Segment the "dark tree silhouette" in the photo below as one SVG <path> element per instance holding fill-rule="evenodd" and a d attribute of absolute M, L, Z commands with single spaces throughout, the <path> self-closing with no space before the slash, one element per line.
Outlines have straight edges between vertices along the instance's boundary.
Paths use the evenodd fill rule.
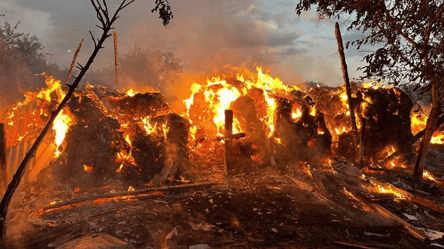
<path fill-rule="evenodd" d="M 352 20 L 348 24 L 347 30 L 355 30 L 362 31 L 364 35 L 360 39 L 346 43 L 346 46 L 356 45 L 358 49 L 365 44 L 381 46 L 376 51 L 363 57 L 368 64 L 361 68 L 365 73 L 365 77 L 386 81 L 397 86 L 414 83 L 424 92 L 430 92 L 432 96 L 432 109 L 427 122 L 426 131 L 421 144 L 420 151 L 415 166 L 415 176 L 422 177 L 428 147 L 433 133 L 437 128 L 437 118 L 444 113 L 441 106 L 444 96 L 444 80 L 442 76 L 444 72 L 444 5 L 442 0 L 427 0 L 421 1 L 399 0 L 394 1 L 388 0 L 368 0 L 364 1 L 348 0 L 301 0 L 296 7 L 296 15 L 301 15 L 302 11 L 307 11 L 315 7 L 318 15 L 330 18 L 338 18 L 342 15 L 349 15 Z"/>

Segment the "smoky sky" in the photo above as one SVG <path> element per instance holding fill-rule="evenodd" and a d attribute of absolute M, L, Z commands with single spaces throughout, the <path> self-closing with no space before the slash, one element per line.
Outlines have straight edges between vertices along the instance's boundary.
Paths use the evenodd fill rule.
<path fill-rule="evenodd" d="M 239 0 L 222 0 L 218 1 L 196 0 L 170 0 L 174 18 L 167 27 L 163 27 L 157 13 L 151 13 L 155 0 L 137 0 L 121 12 L 114 26 L 118 34 L 119 56 L 123 55 L 136 46 L 148 49 L 159 49 L 165 51 L 172 51 L 176 57 L 182 61 L 185 70 L 204 72 L 218 69 L 225 65 L 240 66 L 251 66 L 255 63 L 271 68 L 269 73 L 291 83 L 308 80 L 323 81 L 327 84 L 336 85 L 342 83 L 340 67 L 332 22 L 328 20 L 317 22 L 315 13 L 305 13 L 300 17 L 296 16 L 294 9 L 298 1 L 288 0 L 279 1 Z M 61 67 L 68 67 L 74 51 L 81 39 L 85 40 L 78 62 L 85 63 L 93 49 L 93 43 L 88 32 L 90 30 L 98 37 L 101 31 L 94 26 L 99 23 L 89 0 L 3 0 L 0 4 L 0 13 L 6 13 L 5 17 L 0 19 L 0 23 L 7 21 L 14 22 L 20 19 L 22 31 L 37 35 L 45 47 L 45 52 L 53 54 L 48 58 L 48 62 L 55 62 Z M 113 66 L 112 38 L 105 41 L 105 49 L 101 51 L 93 65 L 93 69 Z M 120 0 L 107 0 L 110 9 L 115 9 Z M 356 54 L 349 54 L 357 58 L 350 58 L 351 68 L 358 59 Z"/>

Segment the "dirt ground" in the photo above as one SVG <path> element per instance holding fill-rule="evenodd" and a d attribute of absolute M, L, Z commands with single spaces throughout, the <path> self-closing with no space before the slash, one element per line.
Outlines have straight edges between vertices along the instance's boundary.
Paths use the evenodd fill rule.
<path fill-rule="evenodd" d="M 53 200 L 60 201 L 97 194 L 127 190 L 126 184 L 111 184 L 102 188 L 78 193 L 68 192 L 63 184 L 53 186 L 45 191 L 17 191 L 7 221 L 7 242 L 4 248 L 59 248 L 64 243 L 87 235 L 108 234 L 130 245 L 126 248 L 189 248 L 194 245 L 206 244 L 211 248 L 437 248 L 434 243 L 444 245 L 443 239 L 421 241 L 415 238 L 397 223 L 382 217 L 377 211 L 370 209 L 362 202 L 347 195 L 344 186 L 328 179 L 335 177 L 344 182 L 355 182 L 357 187 L 365 182 L 358 177 L 364 172 L 335 160 L 326 168 L 309 168 L 314 175 L 307 173 L 307 166 L 296 165 L 283 167 L 252 168 L 231 176 L 225 176 L 222 160 L 218 153 L 194 154 L 192 159 L 196 172 L 183 175 L 181 180 L 164 181 L 164 186 L 217 182 L 215 186 L 194 190 L 156 192 L 142 196 L 120 199 L 113 198 L 93 200 L 57 209 L 45 209 Z M 386 182 L 439 204 L 444 204 L 444 188 L 440 181 L 444 173 L 439 164 L 444 154 L 441 147 L 430 150 L 428 170 L 440 179 L 436 182 L 414 179 L 408 169 L 376 169 L 370 173 L 365 173 L 367 177 Z M 389 194 L 371 194 L 363 192 L 371 202 L 382 206 L 415 227 L 444 231 L 444 215 L 408 200 L 396 198 Z M 136 190 L 149 186 L 135 186 Z M 328 177 L 317 178 L 321 174 Z M 344 242 L 355 246 L 345 246 Z"/>

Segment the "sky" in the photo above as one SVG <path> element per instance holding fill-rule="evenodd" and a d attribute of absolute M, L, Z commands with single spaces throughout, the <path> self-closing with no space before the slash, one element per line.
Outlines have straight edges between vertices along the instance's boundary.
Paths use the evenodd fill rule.
<path fill-rule="evenodd" d="M 220 0 L 216 1 L 198 0 L 169 0 L 174 17 L 167 27 L 163 26 L 157 13 L 151 13 L 155 0 L 137 0 L 122 11 L 114 26 L 118 34 L 119 54 L 124 54 L 136 46 L 149 49 L 159 49 L 173 52 L 176 58 L 182 60 L 185 70 L 201 72 L 218 70 L 225 65 L 240 66 L 251 66 L 255 63 L 269 68 L 271 76 L 278 77 L 288 84 L 300 83 L 309 80 L 333 86 L 344 84 L 334 31 L 334 20 L 319 19 L 314 12 L 305 12 L 300 17 L 296 15 L 295 8 L 299 0 Z M 0 23 L 8 22 L 15 24 L 20 20 L 19 31 L 36 35 L 43 44 L 46 52 L 51 54 L 46 61 L 57 64 L 62 68 L 69 67 L 75 50 L 81 39 L 85 40 L 78 61 L 84 64 L 93 50 L 93 43 L 88 32 L 90 30 L 98 37 L 101 31 L 95 26 L 99 23 L 89 0 L 0 0 L 0 14 L 6 14 L 0 18 Z M 91 69 L 113 66 L 114 61 L 113 56 L 113 39 L 109 38 L 105 43 L 105 49 L 100 52 Z M 361 60 L 365 54 L 352 48 L 345 51 L 350 77 L 355 78 L 361 74 L 356 68 L 365 65 Z M 359 37 L 359 33 L 346 31 L 346 22 L 339 20 L 344 42 Z M 115 8 L 122 0 L 107 0 L 111 10 Z"/>

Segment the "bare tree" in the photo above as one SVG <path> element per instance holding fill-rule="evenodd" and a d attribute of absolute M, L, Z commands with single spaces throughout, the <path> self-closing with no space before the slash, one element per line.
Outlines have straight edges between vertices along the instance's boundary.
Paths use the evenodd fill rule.
<path fill-rule="evenodd" d="M 96 26 L 102 30 L 102 34 L 100 38 L 96 39 L 90 30 L 90 34 L 95 46 L 93 51 L 90 57 L 84 66 L 78 64 L 79 73 L 72 85 L 67 85 L 69 89 L 66 95 L 56 109 L 52 113 L 47 123 L 19 166 L 10 183 L 0 203 L 0 240 L 3 240 L 5 232 L 5 222 L 9 204 L 15 191 L 19 184 L 25 172 L 26 167 L 30 159 L 34 156 L 37 149 L 59 113 L 70 99 L 81 80 L 88 70 L 93 62 L 100 49 L 102 49 L 104 41 L 110 36 L 109 32 L 113 29 L 114 22 L 120 17 L 117 14 L 136 0 L 123 0 L 113 15 L 110 13 L 107 5 L 106 0 L 90 0 L 95 10 L 100 24 Z M 167 25 L 172 17 L 171 9 L 167 0 L 156 0 L 156 5 L 152 12 L 157 11 L 159 12 L 159 17 L 163 20 L 163 24 Z"/>

